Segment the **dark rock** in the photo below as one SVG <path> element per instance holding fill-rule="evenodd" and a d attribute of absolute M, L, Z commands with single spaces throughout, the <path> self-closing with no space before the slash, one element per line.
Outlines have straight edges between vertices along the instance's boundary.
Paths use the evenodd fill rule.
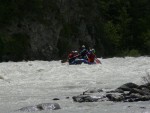
<path fill-rule="evenodd" d="M 115 102 L 123 101 L 124 100 L 124 96 L 122 95 L 109 94 L 107 94 L 106 97 L 111 101 L 117 101 Z"/>
<path fill-rule="evenodd" d="M 84 92 L 83 93 L 83 94 L 94 93 L 99 93 L 104 91 L 101 89 L 91 89 L 93 90 L 88 90 Z"/>
<path fill-rule="evenodd" d="M 123 93 L 125 92 L 121 89 L 116 89 L 114 90 L 105 92 L 108 93 Z"/>
<path fill-rule="evenodd" d="M 69 97 L 66 97 L 66 99 L 69 99 Z"/>
<path fill-rule="evenodd" d="M 143 84 L 145 85 L 141 85 L 137 88 L 140 89 L 146 88 L 150 90 L 150 88 L 149 84 Z"/>
<path fill-rule="evenodd" d="M 146 92 L 145 92 L 142 90 L 135 88 L 134 88 L 129 92 L 132 93 L 139 93 L 141 95 L 149 95 L 150 93 Z"/>
<path fill-rule="evenodd" d="M 124 84 L 126 86 L 130 88 L 138 88 L 138 85 L 134 83 L 130 83 L 132 82 Z"/>
<path fill-rule="evenodd" d="M 146 86 L 150 87 L 150 83 L 145 83 L 147 84 L 143 84 Z"/>
<path fill-rule="evenodd" d="M 126 86 L 122 86 L 117 89 L 120 89 L 124 91 L 130 91 L 132 89 Z"/>
<path fill-rule="evenodd" d="M 142 98 L 142 95 L 134 93 L 133 92 L 130 96 L 130 98 Z"/>
<path fill-rule="evenodd" d="M 144 87 L 143 86 L 142 91 L 148 93 L 146 94 L 150 95 L 150 89 L 146 88 L 148 87 Z"/>
<path fill-rule="evenodd" d="M 133 106 L 128 106 L 128 108 L 132 107 Z"/>
<path fill-rule="evenodd" d="M 144 97 L 143 95 L 140 101 L 149 101 L 150 99 L 150 95 L 145 95 Z"/>
<path fill-rule="evenodd" d="M 111 101 L 115 101 L 114 95 L 110 94 L 107 94 L 106 97 Z"/>
<path fill-rule="evenodd" d="M 123 85 L 116 89 L 122 89 L 124 91 L 129 91 L 133 88 L 138 88 L 138 85 L 137 85 L 133 83 L 127 83 Z"/>
<path fill-rule="evenodd" d="M 59 98 L 55 98 L 52 100 L 61 100 Z"/>
<path fill-rule="evenodd" d="M 140 94 L 132 94 L 128 96 L 124 96 L 124 102 L 133 102 L 140 101 L 142 97 Z"/>
<path fill-rule="evenodd" d="M 60 109 L 60 105 L 57 103 L 43 103 L 38 105 L 37 104 L 37 108 L 41 108 L 41 110 L 56 110 Z"/>
<path fill-rule="evenodd" d="M 142 101 L 146 101 L 150 100 L 150 90 L 148 85 L 150 84 L 148 84 L 139 86 L 133 83 L 127 83 L 114 90 L 105 92 L 102 90 L 95 90 L 97 89 L 92 90 L 88 90 L 82 93 L 84 94 L 82 95 L 72 97 L 75 102 L 96 102 L 107 101 L 122 102 L 120 101 L 125 102 L 133 102 Z"/>
<path fill-rule="evenodd" d="M 83 97 L 84 96 L 74 96 L 72 97 L 73 101 L 78 102 L 84 102 Z"/>
<path fill-rule="evenodd" d="M 146 109 L 146 107 L 139 107 L 142 109 Z"/>
<path fill-rule="evenodd" d="M 124 90 L 120 89 L 119 89 L 114 90 L 118 93 L 124 93 Z"/>
<path fill-rule="evenodd" d="M 78 96 L 74 96 L 72 97 L 75 102 L 96 102 L 101 98 L 97 97 L 94 97 L 86 95 L 80 95 Z"/>

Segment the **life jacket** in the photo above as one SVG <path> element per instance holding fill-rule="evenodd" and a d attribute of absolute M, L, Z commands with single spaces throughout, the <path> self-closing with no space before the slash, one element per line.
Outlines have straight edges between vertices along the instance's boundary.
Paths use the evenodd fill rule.
<path fill-rule="evenodd" d="M 77 57 L 79 56 L 78 53 L 75 53 L 71 52 L 68 56 L 69 63 L 70 63 L 74 62 Z"/>
<path fill-rule="evenodd" d="M 80 55 L 77 53 L 70 53 L 68 56 L 69 59 L 76 58 Z"/>
<path fill-rule="evenodd" d="M 96 55 L 94 53 L 90 52 L 88 55 L 88 62 L 91 62 L 89 63 L 94 62 Z"/>
<path fill-rule="evenodd" d="M 70 53 L 68 56 L 69 60 L 70 59 L 74 57 L 73 53 Z"/>
<path fill-rule="evenodd" d="M 86 56 L 88 52 L 85 48 L 81 50 L 80 53 L 81 58 L 86 59 L 87 59 Z"/>

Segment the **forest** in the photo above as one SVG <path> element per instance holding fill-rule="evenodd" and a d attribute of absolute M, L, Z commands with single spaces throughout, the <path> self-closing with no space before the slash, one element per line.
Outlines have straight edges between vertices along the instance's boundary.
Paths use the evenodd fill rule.
<path fill-rule="evenodd" d="M 150 55 L 150 0 L 85 0 L 0 0 L 0 61 L 6 61 L 13 60 L 11 61 L 31 60 L 47 60 L 62 59 L 66 57 L 69 51 L 79 48 L 83 43 L 87 47 L 91 47 L 95 48 L 97 56 L 106 58 L 110 57 L 139 56 Z"/>

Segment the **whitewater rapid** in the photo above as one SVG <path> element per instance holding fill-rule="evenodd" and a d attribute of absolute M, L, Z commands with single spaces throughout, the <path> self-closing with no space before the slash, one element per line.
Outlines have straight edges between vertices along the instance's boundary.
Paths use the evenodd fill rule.
<path fill-rule="evenodd" d="M 150 75 L 150 57 L 138 57 L 136 58 L 132 57 L 118 58 L 114 58 L 110 58 L 104 59 L 100 58 L 102 64 L 92 65 L 83 64 L 79 65 L 74 65 L 62 64 L 61 61 L 32 61 L 24 62 L 26 61 L 18 62 L 6 62 L 0 63 L 0 109 L 1 113 L 18 113 L 17 109 L 24 107 L 38 104 L 43 103 L 48 103 L 55 102 L 59 104 L 62 109 L 54 111 L 42 111 L 39 113 L 48 113 L 52 112 L 61 113 L 121 113 L 150 113 L 150 101 L 145 102 L 127 103 L 100 102 L 90 103 L 77 103 L 73 102 L 71 97 L 81 94 L 85 91 L 89 89 L 97 88 L 107 90 L 114 89 L 125 83 L 130 82 L 135 83 L 139 85 L 144 83 L 142 77 L 146 76 L 149 72 Z M 53 98 L 58 98 L 61 100 L 54 101 Z M 67 96 L 70 99 L 66 99 Z"/>

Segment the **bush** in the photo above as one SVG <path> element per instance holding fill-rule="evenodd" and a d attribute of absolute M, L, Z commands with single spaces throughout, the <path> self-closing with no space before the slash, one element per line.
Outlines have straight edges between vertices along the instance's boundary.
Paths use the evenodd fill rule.
<path fill-rule="evenodd" d="M 136 57 L 140 56 L 140 54 L 138 50 L 133 49 L 131 50 L 127 53 L 127 56 L 131 56 Z"/>

